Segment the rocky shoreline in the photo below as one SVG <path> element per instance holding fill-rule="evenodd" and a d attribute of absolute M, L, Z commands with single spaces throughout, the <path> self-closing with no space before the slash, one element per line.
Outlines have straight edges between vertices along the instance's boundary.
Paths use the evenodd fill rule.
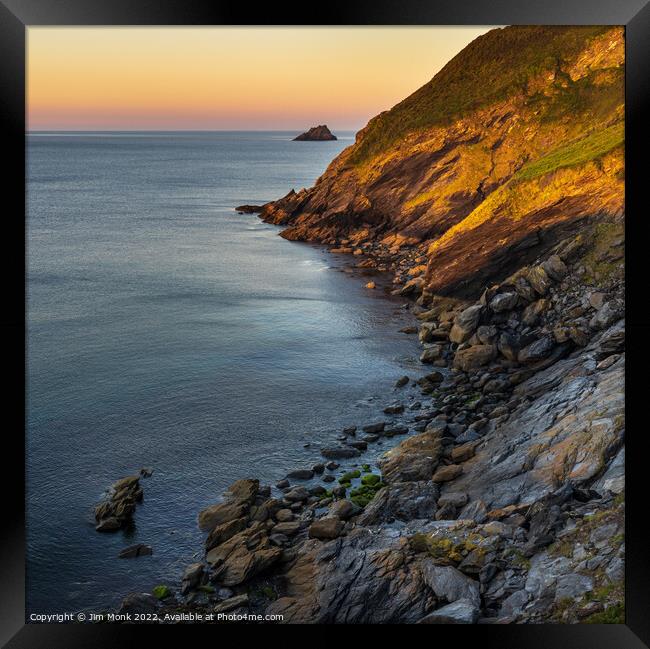
<path fill-rule="evenodd" d="M 206 535 L 203 560 L 188 566 L 179 584 L 125 597 L 120 613 L 146 612 L 163 616 L 200 611 L 235 617 L 250 613 L 280 616 L 285 623 L 460 623 L 613 622 L 623 617 L 624 497 L 624 296 L 622 224 L 608 222 L 561 241 L 546 255 L 521 268 L 500 283 L 486 287 L 477 301 L 428 294 L 421 280 L 421 251 L 415 246 L 391 250 L 385 243 L 365 245 L 360 254 L 350 240 L 333 241 L 331 252 L 353 254 L 358 267 L 389 271 L 395 275 L 395 293 L 409 298 L 418 326 L 405 328 L 405 335 L 417 332 L 423 348 L 421 376 L 399 378 L 385 405 L 385 420 L 355 423 L 341 432 L 338 445 L 321 449 L 322 460 L 309 467 L 298 467 L 276 486 L 262 486 L 252 477 L 234 483 L 221 501 L 199 513 L 197 522 Z M 379 443 L 400 440 L 374 464 L 364 458 Z"/>

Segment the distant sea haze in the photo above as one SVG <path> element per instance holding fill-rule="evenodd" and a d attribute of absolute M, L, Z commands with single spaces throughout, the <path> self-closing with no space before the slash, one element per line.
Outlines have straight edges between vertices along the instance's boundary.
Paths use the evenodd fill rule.
<path fill-rule="evenodd" d="M 30 133 L 28 137 L 28 287 L 27 582 L 28 612 L 64 612 L 115 607 L 126 593 L 176 581 L 202 544 L 195 513 L 215 501 L 234 479 L 254 476 L 272 484 L 292 469 L 320 459 L 312 441 L 333 437 L 342 427 L 378 416 L 382 403 L 374 399 L 411 368 L 417 353 L 415 338 L 397 332 L 406 318 L 398 303 L 364 288 L 364 279 L 342 272 L 342 261 L 316 247 L 282 240 L 276 228 L 232 209 L 237 205 L 262 203 L 313 183 L 339 151 L 353 142 L 353 133 L 336 132 L 338 141 L 294 143 L 295 132 L 192 132 Z M 133 533 L 99 534 L 94 530 L 93 507 L 111 483 L 142 468 L 151 466 L 154 476 L 143 481 L 145 497 L 136 514 Z M 122 547 L 140 542 L 153 546 L 154 556 L 129 561 L 116 558 Z"/>

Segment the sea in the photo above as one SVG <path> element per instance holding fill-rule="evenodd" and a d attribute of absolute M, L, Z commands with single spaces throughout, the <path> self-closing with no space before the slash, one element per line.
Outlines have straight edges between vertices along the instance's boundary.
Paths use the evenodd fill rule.
<path fill-rule="evenodd" d="M 379 289 L 367 290 L 368 273 L 352 269 L 353 259 L 329 253 L 321 247 L 282 239 L 279 227 L 262 223 L 256 215 L 237 213 L 236 205 L 260 204 L 312 184 L 337 154 L 354 141 L 354 133 L 340 133 L 337 142 L 293 142 L 296 132 L 34 132 L 27 134 L 27 428 L 26 433 L 27 615 L 113 610 L 128 592 L 149 592 L 156 584 L 177 584 L 187 564 L 200 559 L 204 535 L 197 527 L 197 511 L 218 501 L 226 487 L 239 478 L 254 477 L 271 486 L 290 470 L 321 462 L 320 447 L 335 444 L 342 428 L 379 419 L 396 379 L 417 367 L 417 341 L 398 330 L 412 321 L 401 299 L 389 295 L 386 277 L 372 276 Z M 96 532 L 92 510 L 115 480 L 138 472 L 143 466 L 152 469 L 151 477 L 141 479 L 145 499 L 137 508 L 132 529 L 109 534 Z M 152 546 L 152 556 L 120 560 L 119 551 L 137 542 Z"/>

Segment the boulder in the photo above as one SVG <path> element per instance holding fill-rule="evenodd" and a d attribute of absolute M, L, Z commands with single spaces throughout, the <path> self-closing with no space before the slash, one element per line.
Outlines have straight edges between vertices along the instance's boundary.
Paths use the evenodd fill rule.
<path fill-rule="evenodd" d="M 460 599 L 452 603 L 442 607 L 422 618 L 418 623 L 421 624 L 475 624 L 479 617 L 479 609 L 474 602 L 467 599 Z"/>
<path fill-rule="evenodd" d="M 422 567 L 423 579 L 426 584 L 435 594 L 439 598 L 444 599 L 451 603 L 461 600 L 465 600 L 477 607 L 480 605 L 479 583 L 464 574 L 452 566 L 444 566 L 435 564 L 432 560 L 427 560 Z"/>
<path fill-rule="evenodd" d="M 497 347 L 493 345 L 475 345 L 456 352 L 453 363 L 455 367 L 464 371 L 471 371 L 487 364 L 496 357 Z"/>
<path fill-rule="evenodd" d="M 476 304 L 467 308 L 458 315 L 453 325 L 449 335 L 450 341 L 457 343 L 462 343 L 469 339 L 474 332 L 478 327 L 483 308 L 482 304 Z"/>
<path fill-rule="evenodd" d="M 490 309 L 495 313 L 500 313 L 512 310 L 516 307 L 519 297 L 516 292 L 507 292 L 505 293 L 499 293 L 493 297 L 489 304 Z"/>
<path fill-rule="evenodd" d="M 528 345 L 519 351 L 517 359 L 520 363 L 531 363 L 549 357 L 555 346 L 555 341 L 553 337 L 549 335 L 541 338 Z"/>
<path fill-rule="evenodd" d="M 360 456 L 360 451 L 356 449 L 349 446 L 345 447 L 328 447 L 321 449 L 321 455 L 328 459 L 347 459 Z"/>
<path fill-rule="evenodd" d="M 309 537 L 311 538 L 323 540 L 330 540 L 339 537 L 343 528 L 343 522 L 338 518 L 332 516 L 330 517 L 325 517 L 317 520 L 312 523 L 309 529 Z"/>
<path fill-rule="evenodd" d="M 463 469 L 460 465 L 453 464 L 439 467 L 431 478 L 432 482 L 437 483 L 449 482 L 460 476 L 463 472 Z"/>

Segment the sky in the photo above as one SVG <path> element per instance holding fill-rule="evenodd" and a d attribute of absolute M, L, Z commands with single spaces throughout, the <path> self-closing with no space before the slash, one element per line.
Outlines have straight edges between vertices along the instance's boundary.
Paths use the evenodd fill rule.
<path fill-rule="evenodd" d="M 300 130 L 319 124 L 326 124 L 333 130 L 358 130 L 380 111 L 387 110 L 432 78 L 455 54 L 491 27 L 190 27 L 100 27 L 29 27 L 27 31 L 27 122 L 29 130 Z"/>

